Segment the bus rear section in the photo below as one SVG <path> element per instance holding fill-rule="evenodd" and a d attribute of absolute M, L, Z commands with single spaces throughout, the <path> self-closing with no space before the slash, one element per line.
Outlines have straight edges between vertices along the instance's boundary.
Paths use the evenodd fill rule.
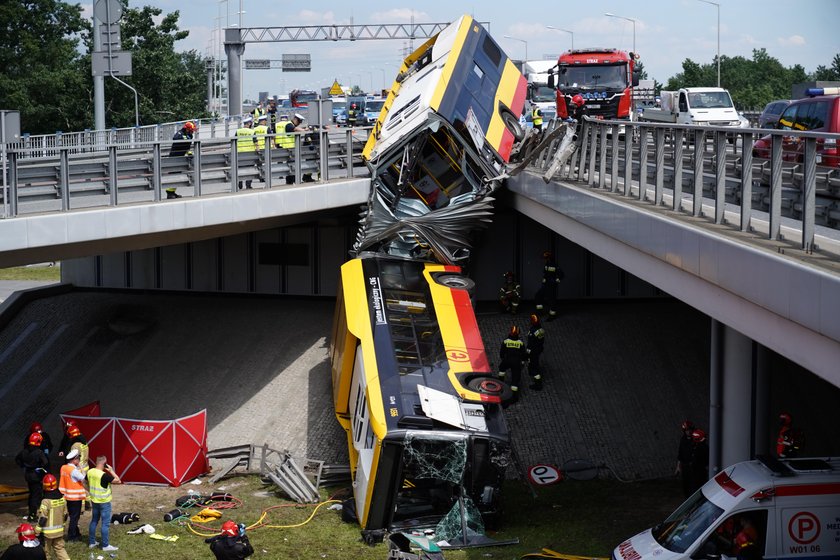
<path fill-rule="evenodd" d="M 465 518 L 471 533 L 482 534 L 484 523 L 493 522 L 499 509 L 500 490 L 511 453 L 507 427 L 500 404 L 511 395 L 508 387 L 496 380 L 485 353 L 469 295 L 470 284 L 458 267 L 372 255 L 366 255 L 343 264 L 331 344 L 334 404 L 337 418 L 346 431 L 357 519 L 364 530 L 434 527 L 438 537 L 457 541 Z"/>
<path fill-rule="evenodd" d="M 477 212 L 465 215 L 457 211 L 481 200 L 499 185 L 514 144 L 522 135 L 519 119 L 523 109 L 527 87 L 525 79 L 501 48 L 480 24 L 465 14 L 406 58 L 386 100 L 362 154 L 371 170 L 372 188 L 369 211 L 354 247 L 355 251 L 376 250 L 399 256 L 430 259 L 452 263 L 468 257 L 469 239 L 461 234 L 454 243 L 446 225 L 455 222 L 458 230 L 467 231 L 481 226 L 487 207 L 477 204 Z"/>

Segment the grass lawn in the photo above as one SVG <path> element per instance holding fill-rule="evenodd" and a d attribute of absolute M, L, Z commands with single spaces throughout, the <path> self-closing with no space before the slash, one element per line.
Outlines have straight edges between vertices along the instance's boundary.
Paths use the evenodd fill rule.
<path fill-rule="evenodd" d="M 39 266 L 17 267 L 0 269 L 0 280 L 33 281 L 47 281 L 60 282 L 60 265 L 55 266 Z"/>
<path fill-rule="evenodd" d="M 505 546 L 445 551 L 446 560 L 517 559 L 523 554 L 547 547 L 559 552 L 596 557 L 608 557 L 615 546 L 632 535 L 663 520 L 681 501 L 679 484 L 673 480 L 627 483 L 605 480 L 567 481 L 553 486 L 539 488 L 536 499 L 522 482 L 510 481 L 505 488 L 505 514 L 499 532 L 488 532 L 489 537 L 499 540 L 518 538 L 521 544 Z M 241 508 L 224 511 L 221 519 L 208 524 L 207 534 L 217 530 L 225 519 L 255 525 L 266 508 L 273 507 L 263 519 L 263 524 L 275 527 L 254 528 L 247 532 L 256 551 L 253 558 L 382 560 L 388 556 L 386 544 L 370 547 L 361 542 L 359 526 L 341 522 L 340 512 L 322 507 L 312 516 L 315 506 L 303 506 L 281 499 L 261 485 L 257 476 L 241 476 L 222 481 L 226 490 L 242 500 Z M 145 559 L 175 558 L 185 560 L 210 558 L 210 552 L 202 537 L 191 533 L 185 524 L 162 522 L 163 513 L 175 507 L 172 497 L 187 494 L 187 486 L 166 490 L 169 503 L 165 502 L 159 490 L 150 487 L 115 487 L 115 511 L 135 511 L 141 514 L 141 521 L 153 524 L 158 534 L 179 536 L 176 542 L 154 540 L 145 535 L 127 535 L 128 526 L 111 526 L 111 543 L 119 547 L 118 558 Z M 87 558 L 89 553 L 86 543 L 67 543 L 70 558 Z M 13 527 L 4 527 L 2 538 L 8 545 L 14 537 Z M 84 514 L 79 525 L 86 536 L 90 514 Z M 126 500 L 129 490 L 134 497 L 131 506 L 126 506 Z M 347 489 L 333 489 L 333 493 L 347 494 Z"/>

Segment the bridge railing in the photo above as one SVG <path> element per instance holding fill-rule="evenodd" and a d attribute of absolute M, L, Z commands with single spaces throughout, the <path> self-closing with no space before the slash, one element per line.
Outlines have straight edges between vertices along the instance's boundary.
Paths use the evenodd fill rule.
<path fill-rule="evenodd" d="M 560 177 L 575 180 L 590 187 L 605 190 L 719 224 L 727 223 L 726 212 L 738 211 L 740 231 L 757 232 L 758 217 L 765 223 L 760 229 L 767 239 L 783 239 L 782 225 L 802 233 L 798 243 L 806 252 L 815 249 L 816 226 L 837 230 L 840 224 L 840 134 L 778 130 L 593 120 L 587 118 L 578 126 L 577 151 L 557 172 Z M 543 171 L 549 170 L 560 140 L 547 145 L 533 166 Z M 561 125 L 553 121 L 548 127 Z"/>
<path fill-rule="evenodd" d="M 70 143 L 47 147 L 18 148 L 7 153 L 5 186 L 1 191 L 3 217 L 9 218 L 32 213 L 54 212 L 131 203 L 157 201 L 167 198 L 166 191 L 176 189 L 179 196 L 201 196 L 238 191 L 240 182 L 244 185 L 254 182 L 258 188 L 270 188 L 293 182 L 298 183 L 364 175 L 368 171 L 360 156 L 370 128 L 356 128 L 337 131 L 320 130 L 294 134 L 294 148 L 277 147 L 273 133 L 265 136 L 265 147 L 258 151 L 237 151 L 237 138 L 232 135 L 236 128 L 219 123 L 219 127 L 204 126 L 213 137 L 192 139 L 190 154 L 172 157 L 168 155 L 174 142 L 169 139 L 148 140 L 132 134 L 125 138 L 115 135 L 102 144 L 84 144 L 91 150 L 81 149 L 83 145 Z"/>

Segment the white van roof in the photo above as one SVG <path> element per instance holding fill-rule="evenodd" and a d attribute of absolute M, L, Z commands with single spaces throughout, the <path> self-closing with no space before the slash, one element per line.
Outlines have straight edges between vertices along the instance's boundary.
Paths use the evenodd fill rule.
<path fill-rule="evenodd" d="M 821 494 L 835 494 L 840 500 L 840 458 L 810 458 L 778 460 L 770 457 L 764 457 L 757 460 L 738 463 L 727 468 L 716 475 L 703 486 L 703 493 L 707 498 L 725 510 L 747 497 L 757 501 L 774 496 L 789 496 Z"/>

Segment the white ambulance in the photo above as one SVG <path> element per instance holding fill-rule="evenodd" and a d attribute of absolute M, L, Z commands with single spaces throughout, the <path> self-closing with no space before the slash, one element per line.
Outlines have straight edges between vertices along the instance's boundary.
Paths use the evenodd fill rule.
<path fill-rule="evenodd" d="M 719 473 L 686 501 L 663 522 L 638 534 L 622 543 L 613 551 L 612 560 L 715 560 L 731 558 L 748 559 L 840 560 L 840 458 L 829 459 L 811 458 L 777 460 L 770 457 L 736 464 Z"/>

